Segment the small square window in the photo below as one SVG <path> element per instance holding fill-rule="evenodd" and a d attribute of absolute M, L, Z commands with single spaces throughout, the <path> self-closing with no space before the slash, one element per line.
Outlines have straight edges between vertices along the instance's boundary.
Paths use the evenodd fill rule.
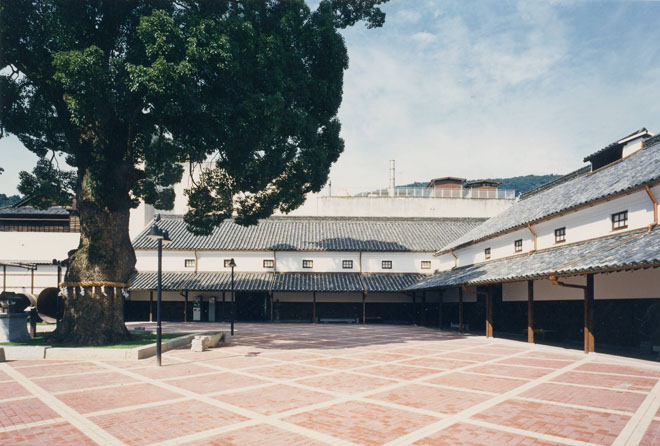
<path fill-rule="evenodd" d="M 342 263 L 342 268 L 345 269 L 352 269 L 353 267 L 353 260 L 343 260 Z"/>
<path fill-rule="evenodd" d="M 224 259 L 224 267 L 226 268 L 230 268 L 231 259 Z"/>
<path fill-rule="evenodd" d="M 392 261 L 388 260 L 383 260 L 382 263 L 382 269 L 392 269 Z"/>
<path fill-rule="evenodd" d="M 489 247 L 484 249 L 484 255 L 486 260 L 490 259 L 491 257 L 491 248 Z"/>
<path fill-rule="evenodd" d="M 555 243 L 559 243 L 567 241 L 566 240 L 566 229 L 567 228 L 563 227 L 561 228 L 555 229 L 554 234 L 555 232 Z"/>
<path fill-rule="evenodd" d="M 421 261 L 421 269 L 431 269 L 431 261 Z"/>
<path fill-rule="evenodd" d="M 273 268 L 274 266 L 274 260 L 266 259 L 264 260 L 263 261 L 263 268 Z"/>
<path fill-rule="evenodd" d="M 628 210 L 616 213 L 611 215 L 612 226 L 612 230 L 624 229 L 628 227 L 627 223 L 628 217 Z"/>
<path fill-rule="evenodd" d="M 313 260 L 303 260 L 302 263 L 303 268 L 313 268 Z"/>
<path fill-rule="evenodd" d="M 195 259 L 185 259 L 184 262 L 184 266 L 188 268 L 191 268 L 195 266 Z"/>
<path fill-rule="evenodd" d="M 523 240 L 521 239 L 519 239 L 514 242 L 515 253 L 516 252 L 521 252 L 523 248 Z"/>

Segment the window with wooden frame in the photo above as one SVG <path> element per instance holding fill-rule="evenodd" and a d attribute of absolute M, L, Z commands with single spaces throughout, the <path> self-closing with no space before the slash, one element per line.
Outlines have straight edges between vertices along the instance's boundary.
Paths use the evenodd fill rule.
<path fill-rule="evenodd" d="M 305 268 L 313 268 L 313 260 L 303 260 L 302 263 L 302 267 Z"/>
<path fill-rule="evenodd" d="M 274 260 L 268 259 L 264 259 L 263 262 L 263 268 L 273 268 L 274 266 Z"/>
<path fill-rule="evenodd" d="M 231 259 L 224 259 L 224 267 L 226 268 L 230 268 Z"/>
<path fill-rule="evenodd" d="M 561 228 L 555 229 L 554 233 L 555 235 L 555 243 L 561 243 L 566 241 L 566 229 L 567 228 L 563 227 Z"/>
<path fill-rule="evenodd" d="M 491 257 L 491 248 L 489 247 L 484 249 L 484 255 L 486 260 L 490 259 Z"/>
<path fill-rule="evenodd" d="M 421 261 L 421 269 L 431 269 L 431 261 Z"/>
<path fill-rule="evenodd" d="M 392 261 L 390 260 L 383 260 L 382 263 L 382 269 L 392 269 Z"/>
<path fill-rule="evenodd" d="M 352 269 L 353 267 L 353 260 L 342 260 L 342 268 L 345 269 Z"/>
<path fill-rule="evenodd" d="M 514 244 L 514 248 L 515 252 L 521 252 L 523 249 L 523 240 L 521 239 L 517 239 L 519 240 L 515 240 Z"/>
<path fill-rule="evenodd" d="M 195 259 L 184 259 L 184 267 L 189 268 L 191 268 L 195 267 Z"/>
<path fill-rule="evenodd" d="M 628 219 L 628 210 L 622 211 L 611 215 L 612 226 L 612 230 L 624 229 L 628 227 L 627 223 Z"/>

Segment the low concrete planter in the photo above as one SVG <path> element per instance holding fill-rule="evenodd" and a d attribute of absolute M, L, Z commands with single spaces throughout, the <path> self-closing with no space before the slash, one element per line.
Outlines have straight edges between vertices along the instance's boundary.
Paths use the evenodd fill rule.
<path fill-rule="evenodd" d="M 3 346 L 5 353 L 5 357 L 7 361 L 14 360 L 28 360 L 45 359 L 45 351 L 50 348 L 47 346 Z"/>

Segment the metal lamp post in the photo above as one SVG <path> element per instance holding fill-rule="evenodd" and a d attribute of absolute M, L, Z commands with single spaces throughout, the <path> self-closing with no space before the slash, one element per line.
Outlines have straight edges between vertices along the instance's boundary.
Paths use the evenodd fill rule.
<path fill-rule="evenodd" d="M 157 361 L 157 365 L 161 367 L 162 343 L 162 319 L 161 315 L 162 299 L 162 245 L 171 243 L 168 232 L 160 230 L 156 223 L 160 220 L 160 214 L 158 214 L 154 220 L 155 221 L 146 237 L 157 241 L 158 259 L 157 286 Z"/>
<path fill-rule="evenodd" d="M 235 335 L 234 334 L 235 307 L 235 303 L 234 280 L 234 269 L 236 265 L 234 258 L 231 258 L 229 264 L 231 268 L 231 290 L 232 294 L 231 305 L 231 336 Z"/>

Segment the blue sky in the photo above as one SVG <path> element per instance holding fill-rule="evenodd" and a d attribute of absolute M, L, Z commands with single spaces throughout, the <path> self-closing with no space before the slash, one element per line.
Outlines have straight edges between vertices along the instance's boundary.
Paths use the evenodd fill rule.
<path fill-rule="evenodd" d="M 340 114 L 347 149 L 331 171 L 332 186 L 367 188 L 387 184 L 387 159 L 397 160 L 397 185 L 447 175 L 473 178 L 569 172 L 581 166 L 582 157 L 641 127 L 660 133 L 660 37 L 660 2 L 457 0 L 393 0 L 384 7 L 388 15 L 384 28 L 369 31 L 361 24 L 344 32 L 351 63 L 345 75 L 344 96 Z M 0 178 L 0 192 L 14 193 L 19 170 L 31 168 L 35 159 L 14 138 L 0 139 L 0 164 L 6 171 Z"/>

